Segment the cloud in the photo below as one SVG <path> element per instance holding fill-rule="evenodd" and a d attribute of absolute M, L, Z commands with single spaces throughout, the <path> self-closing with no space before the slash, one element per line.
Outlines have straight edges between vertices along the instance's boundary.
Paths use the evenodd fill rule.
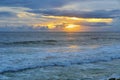
<path fill-rule="evenodd" d="M 64 19 L 51 18 L 47 16 L 63 17 L 68 17 L 85 18 L 109 18 L 114 20 L 115 21 L 111 24 L 99 22 L 100 23 L 96 23 L 90 22 L 92 23 L 87 22 L 83 23 L 77 23 L 75 24 L 86 26 L 93 27 L 93 29 L 101 27 L 110 26 L 117 26 L 116 29 L 116 30 L 120 29 L 119 26 L 119 19 L 115 19 L 119 17 L 120 17 L 120 10 L 119 5 L 120 3 L 116 1 L 120 1 L 118 0 L 81 0 L 1 0 L 0 3 L 0 18 L 1 16 L 0 22 L 0 26 L 11 26 L 9 25 L 18 26 L 22 26 L 20 27 L 13 27 L 14 30 L 38 30 L 47 30 L 47 27 L 44 26 L 43 28 L 41 25 L 41 28 L 37 27 L 34 29 L 34 26 L 33 28 L 28 26 L 28 25 L 39 24 L 44 24 L 47 26 L 46 24 L 50 22 L 54 24 L 56 27 L 56 29 L 63 28 L 65 26 L 63 25 L 59 25 L 61 24 L 68 21 L 64 21 Z M 0 28 L 0 30 L 12 30 L 12 27 Z M 74 23 L 72 22 L 76 20 L 70 19 L 72 20 L 68 20 L 69 23 L 67 24 Z M 110 27 L 112 31 L 113 28 L 114 27 Z M 23 28 L 23 25 L 27 25 L 25 26 Z M 42 16 L 46 16 L 47 17 L 44 17 Z"/>
<path fill-rule="evenodd" d="M 6 16 L 6 18 L 11 17 L 12 17 L 16 14 L 9 12 L 0 12 L 0 17 L 4 18 L 3 17 L 5 18 Z"/>
<path fill-rule="evenodd" d="M 0 27 L 0 31 L 48 31 L 48 28 L 46 27 L 39 27 L 27 26 L 23 25 L 21 26 L 4 26 Z"/>
<path fill-rule="evenodd" d="M 0 2 L 0 6 L 5 6 L 14 7 L 12 6 L 19 7 L 26 7 L 34 9 L 45 8 L 58 8 L 65 9 L 65 6 L 68 6 L 72 4 L 74 5 L 78 5 L 75 7 L 74 8 L 78 7 L 76 8 L 80 9 L 78 8 L 82 9 L 84 8 L 85 9 L 100 9 L 98 8 L 103 9 L 106 7 L 110 9 L 117 8 L 119 4 L 118 1 L 119 0 L 109 0 L 111 1 L 105 0 L 90 0 L 92 1 L 88 0 L 1 0 Z M 69 8 L 70 7 L 66 8 L 69 9 Z M 102 3 L 102 7 L 101 5 Z"/>
<path fill-rule="evenodd" d="M 111 24 L 100 22 L 102 23 L 82 23 L 81 25 L 85 26 L 94 27 L 101 27 L 112 26 Z"/>
<path fill-rule="evenodd" d="M 38 8 L 36 9 L 41 8 L 48 8 L 59 7 L 65 5 L 65 4 L 70 2 L 71 1 L 73 0 L 34 0 L 36 1 L 32 0 L 4 0 L 0 1 L 0 6 L 10 6 L 14 7 L 12 6 L 19 7 L 26 7 L 34 9 Z"/>
<path fill-rule="evenodd" d="M 22 13 L 18 13 L 17 16 L 19 18 L 26 18 L 35 17 L 36 15 L 36 14 L 24 12 L 20 12 Z"/>
<path fill-rule="evenodd" d="M 82 11 L 87 10 L 111 10 L 118 9 L 120 7 L 119 0 L 108 0 L 110 1 L 106 0 L 87 0 L 83 2 L 79 2 L 80 0 L 78 2 L 74 1 L 75 2 L 71 4 L 70 5 L 74 5 L 72 9 L 75 10 L 73 9 L 78 10 L 84 10 Z M 69 6 L 69 4 L 67 5 L 66 5 L 61 9 L 65 10 L 63 9 L 67 6 Z M 69 7 L 68 8 L 69 10 Z"/>
<path fill-rule="evenodd" d="M 28 12 L 39 14 L 47 15 L 58 16 L 62 16 L 75 17 L 88 18 L 112 18 L 120 16 L 119 12 L 120 14 L 120 12 L 119 8 L 118 10 L 102 10 L 88 11 L 65 11 L 53 9 L 50 9 L 46 10 L 48 9 L 43 10 L 37 9 L 35 10 L 28 10 Z"/>

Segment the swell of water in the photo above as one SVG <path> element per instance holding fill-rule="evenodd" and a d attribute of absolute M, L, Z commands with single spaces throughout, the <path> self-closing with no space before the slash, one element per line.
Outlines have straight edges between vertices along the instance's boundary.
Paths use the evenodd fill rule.
<path fill-rule="evenodd" d="M 120 33 L 0 33 L 0 73 L 2 73 L 10 71 L 16 71 L 33 68 L 39 67 L 56 66 L 66 66 L 74 64 L 80 64 L 97 62 L 104 61 L 108 61 L 114 59 L 119 59 L 120 57 L 120 48 L 119 43 L 120 45 L 119 39 L 120 41 Z"/>
<path fill-rule="evenodd" d="M 114 59 L 119 59 L 120 57 L 120 46 L 116 45 L 117 46 L 114 45 L 110 46 L 105 46 L 94 49 L 90 49 L 86 51 L 80 52 L 64 52 L 66 53 L 56 52 L 58 53 L 54 52 L 50 53 L 50 52 L 41 51 L 41 53 L 38 49 L 38 52 L 34 53 L 31 52 L 31 53 L 16 54 L 16 53 L 13 55 L 9 54 L 5 55 L 7 54 L 1 54 L 0 59 L 0 65 L 1 63 L 0 69 L 0 73 L 6 72 L 9 71 L 17 71 L 27 69 L 39 67 L 56 66 L 66 66 L 74 64 L 79 64 L 90 63 L 104 61 L 108 61 Z M 22 48 L 21 49 L 22 51 Z M 67 51 L 67 48 L 66 49 Z"/>
<path fill-rule="evenodd" d="M 6 45 L 22 45 L 23 43 L 23 45 L 36 44 L 40 44 L 53 45 L 58 42 L 55 40 L 40 40 L 38 41 L 24 41 L 12 42 L 1 42 L 1 44 Z"/>

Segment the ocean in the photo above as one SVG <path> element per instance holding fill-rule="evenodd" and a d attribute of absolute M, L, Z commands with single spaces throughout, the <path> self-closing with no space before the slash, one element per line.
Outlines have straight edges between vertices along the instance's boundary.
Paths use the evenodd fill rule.
<path fill-rule="evenodd" d="M 89 65 L 90 68 L 90 64 L 95 64 L 103 62 L 109 62 L 120 59 L 120 33 L 118 32 L 78 32 L 74 33 L 70 32 L 0 32 L 0 80 L 13 80 L 10 76 L 4 75 L 7 73 L 11 73 L 11 74 L 19 72 L 23 72 L 21 73 L 23 74 L 25 70 L 29 70 L 33 69 L 40 68 L 42 69 L 47 67 L 49 68 L 53 68 L 60 67 L 67 68 L 74 65 L 79 65 L 77 66 L 84 65 Z M 33 80 L 48 80 L 46 79 L 30 79 Z M 28 80 L 26 79 L 22 79 L 18 78 L 20 79 L 14 79 L 15 80 Z M 84 67 L 80 68 L 84 70 L 86 68 Z M 91 79 L 83 79 L 86 80 L 93 80 Z M 80 80 L 78 79 L 71 79 L 74 80 Z M 34 75 L 37 72 L 33 72 Z M 104 66 L 100 67 L 99 65 L 99 68 L 101 68 Z M 94 68 L 96 67 L 95 65 Z"/>

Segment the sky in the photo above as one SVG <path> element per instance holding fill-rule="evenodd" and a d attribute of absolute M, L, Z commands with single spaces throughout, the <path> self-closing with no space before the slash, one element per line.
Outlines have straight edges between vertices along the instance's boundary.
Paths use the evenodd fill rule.
<path fill-rule="evenodd" d="M 120 0 L 1 0 L 0 3 L 0 31 L 54 31 L 52 32 L 56 31 L 75 32 L 95 31 L 120 31 Z"/>

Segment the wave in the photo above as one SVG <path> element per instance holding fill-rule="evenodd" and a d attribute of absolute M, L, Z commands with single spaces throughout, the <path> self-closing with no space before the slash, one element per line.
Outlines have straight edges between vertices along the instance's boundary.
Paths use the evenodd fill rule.
<path fill-rule="evenodd" d="M 114 59 L 120 59 L 120 46 L 118 45 L 114 45 L 110 46 L 103 46 L 95 49 L 87 50 L 89 51 L 77 52 L 62 53 L 60 52 L 55 53 L 53 52 L 54 53 L 46 52 L 47 53 L 43 52 L 36 53 L 22 54 L 16 54 L 12 55 L 6 54 L 2 54 L 0 57 L 0 65 L 1 63 L 0 69 L 0 73 L 11 72 L 24 70 L 36 68 L 40 67 L 57 66 L 67 66 L 75 64 L 82 64 L 98 62 L 103 61 L 110 61 Z"/>
<path fill-rule="evenodd" d="M 93 40 L 101 40 L 99 39 L 106 40 L 120 40 L 120 38 L 109 38 L 105 37 L 107 38 L 103 37 L 104 38 L 98 37 L 94 37 L 90 39 Z"/>
<path fill-rule="evenodd" d="M 22 45 L 23 43 L 23 45 L 36 44 L 48 44 L 53 45 L 58 42 L 55 40 L 37 40 L 35 41 L 24 41 L 12 42 L 0 42 L 0 44 L 7 45 Z"/>

